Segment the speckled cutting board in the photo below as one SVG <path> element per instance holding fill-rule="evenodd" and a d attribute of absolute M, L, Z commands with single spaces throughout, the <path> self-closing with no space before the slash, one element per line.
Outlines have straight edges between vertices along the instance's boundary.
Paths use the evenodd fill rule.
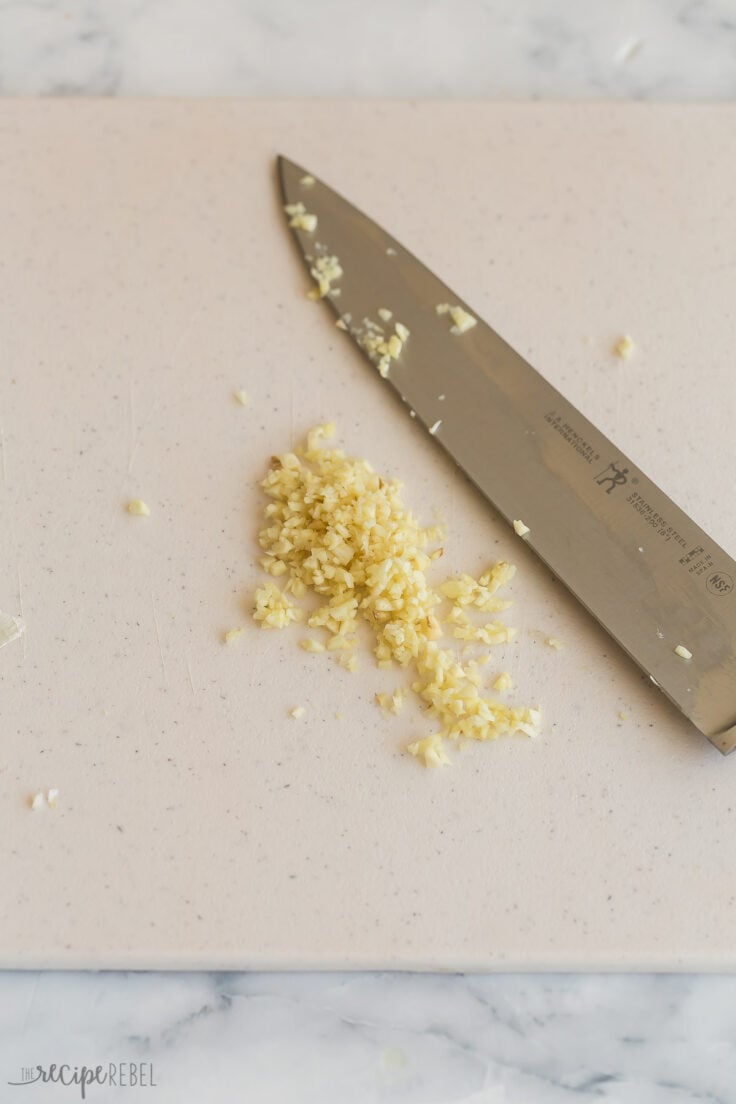
<path fill-rule="evenodd" d="M 671 106 L 7 101 L 0 103 L 0 609 L 26 617 L 27 636 L 0 651 L 0 966 L 62 967 L 539 969 L 736 968 L 736 758 L 724 759 L 649 684 L 410 420 L 319 307 L 305 299 L 305 275 L 283 227 L 273 181 L 273 156 L 280 150 L 325 177 L 422 257 L 730 551 L 736 548 L 734 479 L 736 210 L 736 108 Z M 356 675 L 297 647 L 305 630 L 263 632 L 248 620 L 252 594 L 262 580 L 256 541 L 263 503 L 258 484 L 269 458 L 326 418 L 336 420 L 342 445 L 405 482 L 405 498 L 428 523 L 438 510 L 449 530 L 436 578 L 508 558 L 518 565 L 509 620 L 521 630 L 489 668 L 513 672 L 516 701 L 543 707 L 544 735 L 469 747 L 446 769 L 427 771 L 403 751 L 407 742 L 433 729 L 412 702 L 399 717 L 385 717 L 372 695 L 409 681 L 404 673 L 375 669 L 367 637 Z M 28 796 L 58 786 L 58 808 L 31 812 Z M 625 363 L 611 356 L 611 344 L 626 331 L 637 349 Z M 125 513 L 131 496 L 150 504 L 150 519 Z M 227 647 L 221 633 L 239 624 L 246 632 Z M 242 386 L 253 398 L 246 408 L 231 397 Z M 565 643 L 560 653 L 544 645 L 549 634 Z"/>

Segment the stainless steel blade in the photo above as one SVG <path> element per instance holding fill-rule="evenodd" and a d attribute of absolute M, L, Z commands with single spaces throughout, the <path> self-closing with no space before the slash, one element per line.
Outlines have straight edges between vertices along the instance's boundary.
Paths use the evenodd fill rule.
<path fill-rule="evenodd" d="M 447 302 L 474 311 L 384 230 L 330 188 L 284 157 L 277 162 L 284 204 L 301 203 L 318 218 L 316 231 L 293 230 L 309 270 L 319 256 L 336 255 L 343 270 L 338 297 L 328 293 L 325 300 L 336 316 L 348 318 L 348 333 L 363 351 L 367 319 L 390 334 L 397 319 L 412 333 L 385 379 L 506 520 L 520 519 L 529 527 L 526 542 L 677 707 L 725 754 L 736 747 L 736 563 L 627 457 L 482 320 L 462 336 L 452 335 L 447 317 L 437 316 L 436 305 Z M 376 313 L 381 306 L 393 310 L 393 320 L 386 325 Z M 675 653 L 680 644 L 693 655 L 689 659 Z"/>

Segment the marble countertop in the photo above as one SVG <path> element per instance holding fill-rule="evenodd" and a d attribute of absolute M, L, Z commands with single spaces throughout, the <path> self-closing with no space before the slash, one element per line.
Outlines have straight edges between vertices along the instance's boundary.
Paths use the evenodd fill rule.
<path fill-rule="evenodd" d="M 86 0 L 6 0 L 0 6 L 0 94 L 228 96 L 359 96 L 420 97 L 726 99 L 736 96 L 736 11 L 732 0 L 483 0 L 371 0 L 324 0 L 306 5 L 294 0 L 120 0 L 100 5 Z"/>
<path fill-rule="evenodd" d="M 344 1104 L 391 1101 L 397 1104 L 562 1104 L 567 1101 L 660 1104 L 736 1101 L 736 978 L 725 976 L 306 974 L 152 974 L 0 973 L 0 1100 L 80 1100 L 80 1085 L 7 1085 L 32 1077 L 24 1069 L 66 1063 L 71 1067 L 117 1064 L 116 1080 L 155 1082 L 153 1088 L 88 1085 L 87 1100 L 226 1101 L 290 1104 Z M 732 99 L 736 96 L 736 11 L 733 0 L 438 0 L 299 3 L 295 0 L 121 0 L 105 5 L 82 0 L 10 0 L 0 4 L 0 93 L 7 95 L 187 95 L 555 98 Z"/>

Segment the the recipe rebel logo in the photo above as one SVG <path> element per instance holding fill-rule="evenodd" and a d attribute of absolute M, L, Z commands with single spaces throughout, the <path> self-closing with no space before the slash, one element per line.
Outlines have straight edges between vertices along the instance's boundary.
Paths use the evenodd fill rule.
<path fill-rule="evenodd" d="M 34 1084 L 43 1084 L 77 1089 L 81 1100 L 88 1100 L 88 1090 L 96 1087 L 138 1089 L 157 1088 L 153 1063 L 133 1062 L 110 1062 L 93 1066 L 52 1063 L 46 1067 L 40 1064 L 21 1067 L 20 1078 L 7 1081 L 7 1085 L 20 1088 Z"/>

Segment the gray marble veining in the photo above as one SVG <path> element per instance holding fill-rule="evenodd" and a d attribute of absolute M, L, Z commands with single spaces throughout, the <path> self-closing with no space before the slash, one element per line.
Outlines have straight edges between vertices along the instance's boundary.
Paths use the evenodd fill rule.
<path fill-rule="evenodd" d="M 4 975 L 0 1008 L 0 1100 L 74 1099 L 75 1088 L 39 1084 L 22 1086 L 11 1097 L 4 1083 L 18 1078 L 22 1066 L 65 1062 L 71 1064 L 141 1063 L 152 1066 L 155 1089 L 88 1089 L 89 1100 L 151 1099 L 161 1104 L 186 1101 L 251 1101 L 296 1104 L 348 1104 L 377 1101 L 411 1104 L 681 1104 L 693 1101 L 726 1104 L 736 1099 L 735 978 L 672 976 L 449 976 L 398 974 L 16 974 Z"/>
<path fill-rule="evenodd" d="M 89 1088 L 88 1099 L 333 1104 L 390 1101 L 396 1104 L 590 1104 L 608 1101 L 618 1104 L 727 1104 L 736 1100 L 736 978 L 720 976 L 537 976 L 110 974 L 24 973 L 0 975 L 0 1101 L 79 1100 L 79 1089 L 39 1084 L 10 1088 L 24 1067 L 132 1062 L 152 1064 L 156 1089 Z M 438 0 L 300 2 L 295 0 L 120 0 L 102 5 L 89 0 L 5 0 L 0 3 L 0 93 L 7 95 L 184 95 L 558 98 L 729 99 L 736 95 L 736 7 L 731 0 Z"/>

